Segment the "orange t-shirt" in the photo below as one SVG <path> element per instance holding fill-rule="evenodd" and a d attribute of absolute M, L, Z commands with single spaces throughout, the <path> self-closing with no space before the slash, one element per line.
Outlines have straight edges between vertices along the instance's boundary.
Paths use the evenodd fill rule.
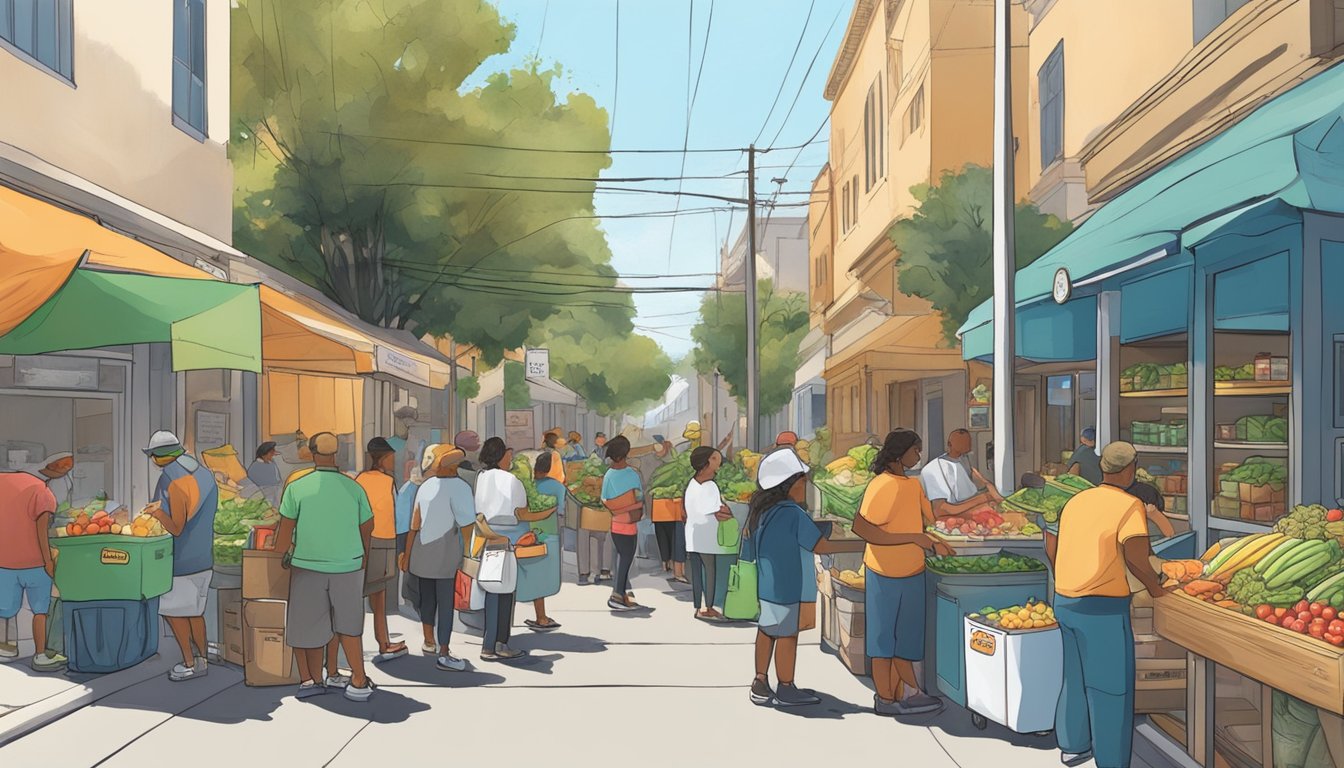
<path fill-rule="evenodd" d="M 355 480 L 364 490 L 369 499 L 374 521 L 372 537 L 380 539 L 396 539 L 395 502 L 396 493 L 394 478 L 376 469 L 360 473 Z"/>
<path fill-rule="evenodd" d="M 922 533 L 934 520 L 931 505 L 918 479 L 885 472 L 872 480 L 865 491 L 858 515 L 886 533 L 911 534 Z M 865 550 L 864 565 L 870 570 L 883 576 L 901 578 L 917 575 L 925 570 L 925 552 L 918 544 L 886 545 L 868 544 Z"/>

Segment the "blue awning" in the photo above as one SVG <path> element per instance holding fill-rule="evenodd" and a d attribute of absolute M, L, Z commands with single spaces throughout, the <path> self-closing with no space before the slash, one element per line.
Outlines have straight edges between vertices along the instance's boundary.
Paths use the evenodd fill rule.
<path fill-rule="evenodd" d="M 1061 305 L 1037 305 L 1022 309 L 1016 316 L 1017 331 L 1015 340 L 1018 357 L 1040 362 L 1092 360 L 1096 358 L 1096 339 L 1097 305 L 1095 296 L 1085 296 Z M 987 323 L 962 334 L 963 359 L 991 360 L 993 353 L 993 323 Z"/>
<path fill-rule="evenodd" d="M 1055 272 L 1066 266 L 1075 285 L 1146 261 L 1156 252 L 1176 253 L 1190 232 L 1207 233 L 1209 224 L 1267 201 L 1281 200 L 1292 207 L 1344 213 L 1344 66 L 1336 65 L 1263 105 L 1235 125 L 1176 160 L 1102 207 L 1061 243 L 1016 275 L 1016 304 L 1021 308 L 1049 300 Z M 974 308 L 960 330 L 964 340 L 973 330 L 992 326 L 992 299 Z"/>

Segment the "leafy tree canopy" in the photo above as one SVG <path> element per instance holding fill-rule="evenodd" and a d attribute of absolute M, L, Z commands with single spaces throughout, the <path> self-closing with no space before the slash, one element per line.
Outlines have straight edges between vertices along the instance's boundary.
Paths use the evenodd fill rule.
<path fill-rule="evenodd" d="M 582 396 L 590 408 L 602 415 L 610 415 L 637 410 L 636 406 L 661 396 L 667 388 L 672 364 L 665 352 L 651 339 L 634 333 L 631 321 L 625 316 L 612 316 L 613 310 L 602 308 L 575 308 L 561 311 L 536 327 L 532 335 L 532 346 L 549 348 L 552 377 Z M 592 333 L 593 328 L 608 328 L 614 333 L 600 338 Z"/>
<path fill-rule="evenodd" d="M 503 363 L 504 373 L 504 398 L 506 410 L 524 410 L 532 407 L 530 390 L 527 383 L 525 365 L 516 361 L 507 361 Z"/>
<path fill-rule="evenodd" d="M 897 264 L 899 289 L 905 294 L 928 299 L 941 315 L 944 334 L 948 342 L 955 342 L 957 329 L 963 324 L 971 310 L 992 296 L 993 273 L 992 250 L 992 169 L 969 164 L 959 171 L 944 172 L 936 185 L 923 184 L 910 188 L 920 205 L 913 214 L 894 223 L 889 234 L 900 255 Z M 1016 269 L 1029 265 L 1065 237 L 1073 226 L 1028 204 L 1018 204 L 1015 211 Z"/>
<path fill-rule="evenodd" d="M 760 327 L 758 342 L 760 366 L 759 405 L 761 414 L 776 413 L 787 405 L 793 392 L 794 376 L 799 364 L 799 345 L 809 329 L 806 297 L 800 293 L 774 291 L 773 282 L 767 279 L 758 282 L 757 302 Z M 695 369 L 706 376 L 717 369 L 729 386 L 729 391 L 741 406 L 745 406 L 747 357 L 746 344 L 745 293 L 719 293 L 702 299 L 699 322 L 692 330 L 692 338 L 696 345 L 692 353 Z"/>
<path fill-rule="evenodd" d="M 474 399 L 479 395 L 480 387 L 478 378 L 475 376 L 460 376 L 457 381 L 457 394 L 458 398 L 465 401 Z"/>

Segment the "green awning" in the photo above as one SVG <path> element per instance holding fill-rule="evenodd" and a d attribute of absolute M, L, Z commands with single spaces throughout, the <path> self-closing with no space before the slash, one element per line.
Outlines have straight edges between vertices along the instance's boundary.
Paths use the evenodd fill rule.
<path fill-rule="evenodd" d="M 1061 243 L 1016 275 L 1016 302 L 1019 307 L 1049 300 L 1055 272 L 1066 266 L 1075 285 L 1090 278 L 1101 278 L 1157 255 L 1179 251 L 1191 230 L 1198 230 L 1207 222 L 1265 201 L 1278 199 L 1298 208 L 1336 212 L 1344 211 L 1344 177 L 1339 173 L 1344 142 L 1344 67 L 1336 65 L 1268 102 L 1236 124 L 1171 163 L 1102 207 Z M 973 309 L 960 332 L 992 324 L 992 299 Z"/>
<path fill-rule="evenodd" d="M 261 311 L 257 286 L 214 281 L 95 271 L 81 268 L 74 271 L 64 287 L 12 331 L 0 338 L 0 354 L 33 354 L 141 343 L 171 342 L 173 370 L 231 369 L 261 372 Z"/>

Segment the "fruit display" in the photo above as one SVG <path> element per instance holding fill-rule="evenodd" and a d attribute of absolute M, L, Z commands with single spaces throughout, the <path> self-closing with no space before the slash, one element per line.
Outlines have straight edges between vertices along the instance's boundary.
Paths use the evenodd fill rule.
<path fill-rule="evenodd" d="M 525 456 L 516 456 L 510 472 L 521 481 L 526 491 L 529 511 L 540 512 L 555 509 L 560 501 L 554 495 L 538 493 L 531 461 Z"/>
<path fill-rule="evenodd" d="M 602 479 L 607 469 L 605 461 L 595 454 L 590 456 L 583 462 L 581 471 L 577 477 L 569 478 L 568 490 L 583 507 L 601 507 L 600 499 Z"/>
<path fill-rule="evenodd" d="M 953 538 L 968 537 L 988 538 L 992 537 L 1015 538 L 1033 538 L 1041 536 L 1041 528 L 1034 523 L 1026 521 L 1018 512 L 1013 519 L 1007 518 L 987 505 L 966 515 L 941 518 L 928 528 L 929 531 Z"/>
<path fill-rule="evenodd" d="M 859 570 L 842 570 L 838 572 L 837 577 L 839 581 L 848 586 L 858 590 L 864 590 L 866 586 L 866 566 L 860 565 Z"/>
<path fill-rule="evenodd" d="M 1032 572 L 1045 570 L 1045 565 L 1034 558 L 1006 553 L 995 555 L 969 556 L 954 556 L 931 557 L 926 560 L 929 569 L 942 574 L 980 574 Z"/>
<path fill-rule="evenodd" d="M 1344 620 L 1340 619 L 1337 607 L 1322 603 L 1302 600 L 1290 607 L 1278 607 L 1268 604 L 1259 604 L 1249 613 L 1258 619 L 1323 641 L 1337 647 L 1344 647 Z"/>
<path fill-rule="evenodd" d="M 122 507 L 110 513 L 105 509 L 99 509 L 91 514 L 87 511 L 89 506 L 77 511 L 68 522 L 56 524 L 53 530 L 56 537 L 66 537 L 100 535 L 118 535 L 145 538 L 162 535 L 166 533 L 161 523 L 146 511 L 131 519 L 129 511 Z"/>
<path fill-rule="evenodd" d="M 1021 605 L 1016 605 L 1002 609 L 987 607 L 976 613 L 969 614 L 969 617 L 1004 630 L 1023 630 L 1052 628 L 1058 625 L 1052 607 L 1043 601 L 1039 601 L 1032 599 Z"/>

